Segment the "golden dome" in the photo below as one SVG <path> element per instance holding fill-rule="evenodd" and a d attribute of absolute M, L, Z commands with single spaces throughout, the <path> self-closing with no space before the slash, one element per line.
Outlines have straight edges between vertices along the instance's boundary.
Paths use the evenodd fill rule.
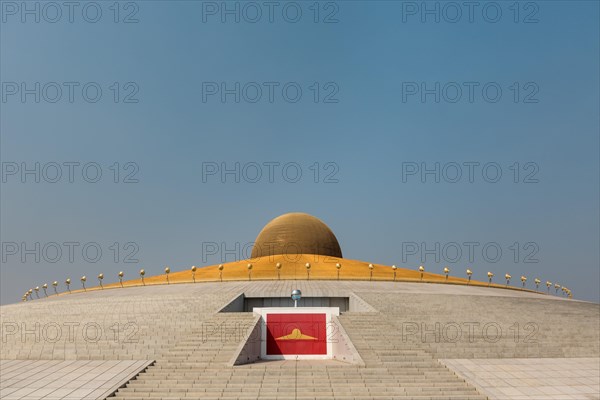
<path fill-rule="evenodd" d="M 318 218 L 305 213 L 289 213 L 280 216 L 270 221 L 262 230 L 257 237 L 250 257 L 254 258 L 282 254 L 313 254 L 343 258 L 341 249 L 336 237 L 328 226 Z"/>

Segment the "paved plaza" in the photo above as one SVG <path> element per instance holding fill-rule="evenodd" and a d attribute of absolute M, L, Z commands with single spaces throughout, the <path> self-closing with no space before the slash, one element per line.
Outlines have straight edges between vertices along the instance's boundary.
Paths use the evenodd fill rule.
<path fill-rule="evenodd" d="M 478 389 L 481 393 L 487 395 L 492 400 L 596 400 L 600 399 L 600 358 L 534 358 L 530 359 L 448 359 L 440 361 Z"/>
<path fill-rule="evenodd" d="M 1 360 L 0 365 L 0 398 L 8 400 L 18 400 L 22 399 L 35 400 L 90 400 L 103 399 L 115 392 L 120 386 L 126 383 L 150 365 L 151 361 L 118 361 L 114 360 L 100 361 L 62 361 L 46 360 L 42 361 L 28 360 Z"/>

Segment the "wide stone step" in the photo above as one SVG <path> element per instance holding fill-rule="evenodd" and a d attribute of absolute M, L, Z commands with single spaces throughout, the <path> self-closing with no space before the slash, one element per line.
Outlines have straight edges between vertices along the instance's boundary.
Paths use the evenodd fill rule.
<path fill-rule="evenodd" d="M 346 393 L 316 393 L 312 395 L 298 395 L 293 398 L 297 400 L 317 400 L 324 399 L 347 400 L 368 400 L 372 399 L 387 400 L 391 400 L 401 398 L 407 400 L 487 400 L 487 397 L 475 394 L 433 395 L 402 395 L 396 394 L 367 392 L 359 394 L 352 392 Z M 197 392 L 195 393 L 185 393 L 184 395 L 171 393 L 167 396 L 158 394 L 148 393 L 118 395 L 113 399 L 145 400 L 159 398 L 165 400 L 194 399 L 237 399 L 286 400 L 290 400 L 290 393 L 279 393 L 215 393 Z"/>
<path fill-rule="evenodd" d="M 463 396 L 463 398 L 473 395 L 477 398 L 486 398 L 477 393 L 476 389 L 459 378 L 452 372 L 439 363 L 426 350 L 428 346 L 419 346 L 418 342 L 409 342 L 396 335 L 388 336 L 387 332 L 397 332 L 397 328 L 388 322 L 384 316 L 374 313 L 357 315 L 353 313 L 345 313 L 339 319 L 367 366 L 378 364 L 387 368 L 390 376 L 394 376 L 400 383 L 405 394 L 422 396 L 430 394 L 448 396 Z M 415 380 L 412 385 L 406 385 L 406 378 Z"/>
<path fill-rule="evenodd" d="M 314 362 L 257 363 L 234 367 L 226 366 L 242 337 L 236 342 L 234 337 L 215 337 L 202 341 L 200 333 L 196 332 L 177 343 L 154 365 L 116 394 L 116 399 L 268 399 L 362 399 L 469 400 L 482 400 L 486 397 L 479 395 L 476 390 L 434 359 L 425 346 L 409 342 L 402 342 L 400 337 L 386 335 L 396 330 L 379 313 L 364 315 L 356 315 L 349 319 L 342 315 L 340 321 L 366 365 L 362 367 L 341 363 L 320 365 Z M 206 320 L 210 324 L 223 324 L 224 330 L 233 327 L 232 320 L 220 315 Z M 236 324 L 240 319 L 244 323 L 244 316 L 236 316 Z"/>

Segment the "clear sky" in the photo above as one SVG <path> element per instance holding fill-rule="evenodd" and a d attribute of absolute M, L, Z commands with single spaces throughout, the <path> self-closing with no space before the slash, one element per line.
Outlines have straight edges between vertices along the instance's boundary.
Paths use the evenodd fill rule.
<path fill-rule="evenodd" d="M 303 211 L 321 218 L 333 229 L 347 258 L 412 268 L 422 264 L 435 273 L 449 265 L 452 274 L 463 276 L 466 268 L 474 270 L 473 279 L 485 280 L 487 271 L 493 271 L 499 283 L 505 273 L 527 277 L 530 289 L 535 277 L 569 286 L 576 298 L 599 302 L 599 34 L 598 1 L 477 2 L 468 7 L 461 2 L 347 1 L 247 2 L 156 1 L 47 3 L 2 1 L 0 35 L 1 126 L 1 303 L 16 302 L 29 287 L 71 279 L 75 288 L 84 274 L 92 285 L 100 271 L 112 282 L 120 269 L 131 279 L 141 267 L 151 276 L 170 266 L 173 271 L 245 258 L 244 250 L 267 221 L 287 211 Z"/>

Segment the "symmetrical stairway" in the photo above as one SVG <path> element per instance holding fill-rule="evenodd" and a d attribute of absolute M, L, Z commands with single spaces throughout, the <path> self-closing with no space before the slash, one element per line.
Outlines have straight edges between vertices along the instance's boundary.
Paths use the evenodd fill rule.
<path fill-rule="evenodd" d="M 250 313 L 217 313 L 207 322 L 209 335 L 199 332 L 191 332 L 145 372 L 116 393 L 116 399 L 140 400 L 145 399 L 259 399 L 393 399 L 397 398 L 420 400 L 484 400 L 485 398 L 422 350 L 413 350 L 409 345 L 393 342 L 389 331 L 391 327 L 379 313 L 354 314 L 349 312 L 340 319 L 366 364 L 362 367 L 335 361 L 270 361 L 231 367 L 227 365 L 245 336 L 236 333 L 250 327 L 255 317 Z"/>

